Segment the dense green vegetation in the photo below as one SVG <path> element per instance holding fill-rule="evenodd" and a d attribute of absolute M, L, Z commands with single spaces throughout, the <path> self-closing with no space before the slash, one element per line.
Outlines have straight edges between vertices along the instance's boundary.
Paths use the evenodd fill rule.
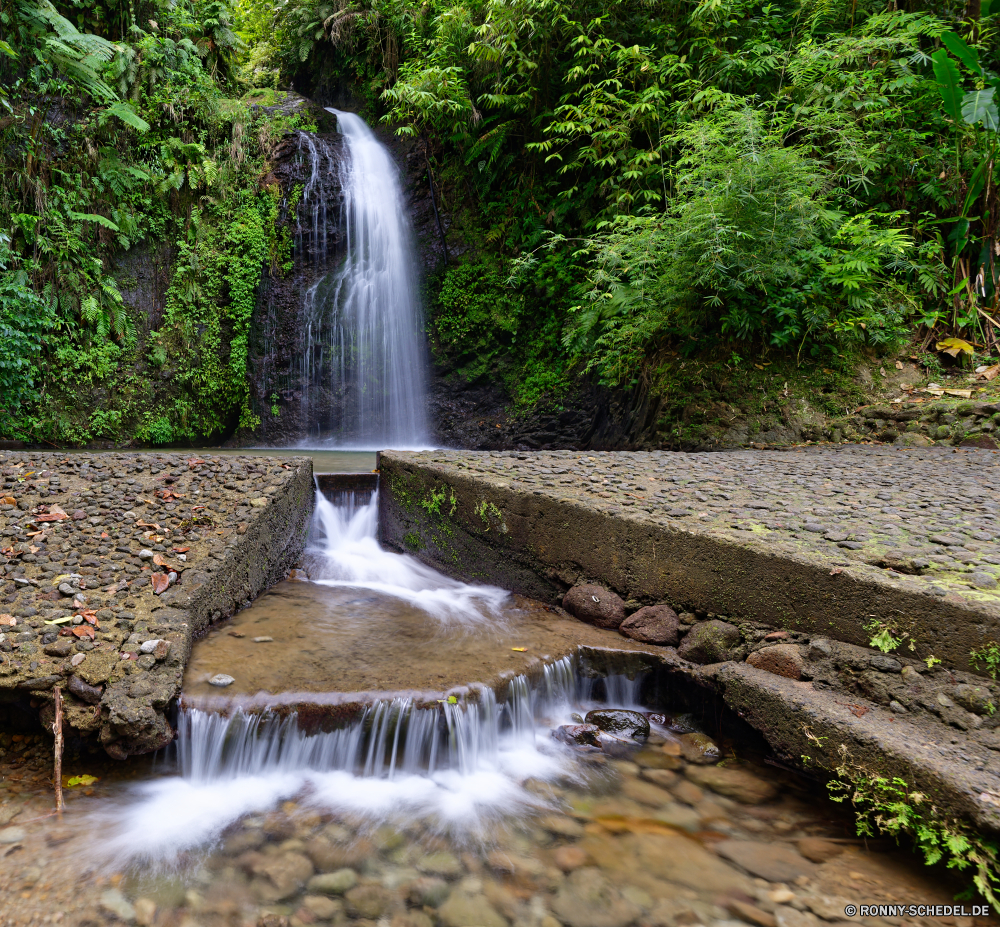
<path fill-rule="evenodd" d="M 273 146 L 299 117 L 263 117 L 245 103 L 290 86 L 321 99 L 352 93 L 370 117 L 413 139 L 426 160 L 451 226 L 453 261 L 428 283 L 431 338 L 440 359 L 467 378 L 502 376 L 523 406 L 555 398 L 577 375 L 591 375 L 610 385 L 667 383 L 666 358 L 698 354 L 734 368 L 767 351 L 798 364 L 843 368 L 859 350 L 886 351 L 919 332 L 966 337 L 984 354 L 997 354 L 997 72 L 1000 68 L 996 0 L 923 4 L 786 0 L 765 4 L 734 0 L 286 0 L 276 6 L 259 0 L 152 0 L 138 6 L 118 0 L 0 0 L 0 432 L 41 441 L 138 440 L 160 443 L 211 436 L 256 422 L 247 387 L 247 337 L 262 272 L 289 265 L 289 242 L 276 226 L 281 191 L 264 180 Z M 163 315 L 133 316 L 123 302 L 140 254 L 168 275 Z"/>

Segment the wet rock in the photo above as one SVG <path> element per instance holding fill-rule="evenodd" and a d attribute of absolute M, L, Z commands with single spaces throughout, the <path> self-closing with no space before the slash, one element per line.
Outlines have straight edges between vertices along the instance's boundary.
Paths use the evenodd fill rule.
<path fill-rule="evenodd" d="M 776 921 L 774 915 L 744 901 L 732 899 L 726 902 L 727 910 L 734 915 L 747 923 L 757 925 L 757 927 L 776 927 Z"/>
<path fill-rule="evenodd" d="M 598 736 L 600 732 L 600 728 L 593 724 L 579 724 L 575 725 L 563 725 L 552 731 L 552 737 L 563 743 L 579 746 L 596 746 L 598 742 Z"/>
<path fill-rule="evenodd" d="M 721 758 L 721 752 L 717 744 L 706 735 L 695 732 L 680 735 L 681 749 L 684 759 L 691 763 L 707 765 L 717 763 Z"/>
<path fill-rule="evenodd" d="M 464 872 L 463 866 L 456 856 L 448 852 L 440 852 L 425 855 L 417 861 L 416 868 L 421 872 L 427 875 L 440 876 L 446 878 L 456 878 Z"/>
<path fill-rule="evenodd" d="M 407 896 L 411 904 L 418 906 L 426 906 L 437 908 L 448 898 L 451 890 L 447 882 L 437 877 L 424 877 L 414 881 L 409 887 Z"/>
<path fill-rule="evenodd" d="M 740 632 L 735 626 L 717 619 L 695 624 L 684 638 L 678 650 L 678 654 L 685 659 L 698 664 L 712 664 L 733 659 L 733 650 L 740 644 L 741 638 Z"/>
<path fill-rule="evenodd" d="M 358 877 L 354 870 L 348 868 L 344 868 L 331 873 L 325 873 L 313 876 L 308 882 L 307 889 L 311 892 L 332 895 L 343 895 L 357 885 Z"/>
<path fill-rule="evenodd" d="M 843 853 L 845 847 L 830 840 L 817 837 L 806 837 L 797 841 L 796 845 L 801 855 L 811 862 L 820 864 Z"/>
<path fill-rule="evenodd" d="M 117 889 L 112 888 L 103 892 L 100 897 L 100 906 L 102 910 L 116 918 L 127 923 L 134 923 L 136 919 L 136 911 L 132 904 L 128 902 L 122 893 Z"/>
<path fill-rule="evenodd" d="M 415 910 L 410 910 L 393 917 L 390 923 L 390 927 L 434 927 L 434 923 L 430 916 L 423 911 Z"/>
<path fill-rule="evenodd" d="M 672 770 L 643 768 L 641 772 L 641 777 L 647 781 L 651 782 L 660 787 L 666 789 L 671 789 L 678 783 L 678 774 Z"/>
<path fill-rule="evenodd" d="M 78 698 L 87 703 L 92 705 L 96 705 L 100 703 L 103 693 L 102 689 L 98 687 L 89 685 L 78 676 L 75 675 L 70 677 L 67 685 L 68 691 Z"/>
<path fill-rule="evenodd" d="M 679 639 L 679 620 L 675 611 L 666 604 L 641 608 L 623 621 L 619 627 L 620 633 L 638 642 L 667 646 L 676 646 Z"/>
<path fill-rule="evenodd" d="M 897 673 L 901 672 L 903 665 L 900 661 L 886 654 L 875 654 L 868 661 L 870 666 L 877 671 L 889 673 Z"/>
<path fill-rule="evenodd" d="M 586 725 L 594 725 L 602 731 L 611 734 L 646 739 L 650 733 L 650 725 L 648 719 L 640 712 L 622 709 L 596 709 L 588 712 L 585 718 Z"/>
<path fill-rule="evenodd" d="M 320 920 L 333 921 L 343 914 L 343 901 L 320 895 L 306 895 L 302 900 L 302 907 L 314 917 Z"/>
<path fill-rule="evenodd" d="M 0 845 L 9 845 L 21 842 L 27 838 L 27 831 L 22 827 L 8 827 L 0 830 Z"/>
<path fill-rule="evenodd" d="M 601 586 L 589 584 L 572 587 L 564 596 L 563 607 L 576 618 L 601 628 L 617 629 L 625 619 L 625 604 L 619 596 Z"/>
<path fill-rule="evenodd" d="M 801 911 L 793 907 L 781 905 L 775 908 L 774 914 L 777 927 L 819 927 L 819 922 L 815 915 L 808 911 Z"/>
<path fill-rule="evenodd" d="M 619 735 L 600 731 L 597 736 L 597 742 L 602 752 L 610 757 L 626 759 L 639 748 L 636 740 L 624 735 Z"/>
<path fill-rule="evenodd" d="M 683 766 L 683 762 L 680 757 L 680 743 L 670 745 L 677 747 L 677 754 L 660 749 L 648 747 L 642 749 L 635 753 L 631 759 L 644 770 L 676 770 Z"/>
<path fill-rule="evenodd" d="M 693 833 L 697 832 L 702 829 L 702 816 L 692 808 L 673 802 L 668 802 L 662 806 L 652 815 L 652 819 L 670 826 Z"/>
<path fill-rule="evenodd" d="M 793 848 L 779 844 L 740 840 L 727 840 L 715 845 L 716 852 L 735 863 L 753 875 L 774 882 L 790 882 L 801 876 L 808 876 L 813 874 L 813 865 Z"/>
<path fill-rule="evenodd" d="M 562 846 L 556 849 L 553 854 L 553 860 L 556 866 L 562 871 L 567 873 L 587 865 L 589 858 L 587 853 L 578 846 L 571 845 L 567 846 Z"/>
<path fill-rule="evenodd" d="M 990 689 L 984 686 L 965 684 L 959 684 L 953 691 L 954 700 L 965 709 L 978 715 L 989 714 L 991 705 L 995 711 L 997 706 Z"/>
<path fill-rule="evenodd" d="M 626 797 L 641 804 L 658 807 L 670 801 L 670 795 L 661 787 L 647 780 L 628 778 L 622 784 L 622 794 Z"/>
<path fill-rule="evenodd" d="M 352 916 L 376 920 L 388 912 L 392 905 L 393 899 L 392 894 L 380 885 L 370 884 L 363 884 L 355 887 L 345 894 L 345 907 L 348 914 Z"/>
<path fill-rule="evenodd" d="M 804 661 L 798 646 L 791 644 L 779 644 L 761 649 L 750 654 L 747 658 L 747 663 L 755 667 L 777 675 L 793 679 L 800 679 L 804 668 Z"/>
<path fill-rule="evenodd" d="M 139 927 L 154 927 L 157 908 L 156 902 L 152 899 L 145 897 L 140 897 L 135 901 L 136 922 Z"/>
<path fill-rule="evenodd" d="M 220 687 L 227 687 L 236 681 L 232 676 L 220 673 L 213 676 L 208 680 L 208 683 L 213 686 Z"/>
<path fill-rule="evenodd" d="M 625 927 L 641 915 L 641 909 L 634 903 L 622 897 L 619 891 L 609 882 L 599 868 L 581 868 L 572 872 L 558 892 L 552 904 L 553 911 L 559 920 L 568 927 Z"/>
<path fill-rule="evenodd" d="M 776 797 L 778 793 L 775 786 L 744 769 L 717 766 L 711 767 L 688 766 L 685 772 L 688 778 L 696 784 L 726 797 L 731 798 L 744 804 L 754 805 L 763 803 Z"/>
<path fill-rule="evenodd" d="M 300 891 L 313 874 L 313 865 L 307 857 L 299 853 L 291 852 L 266 858 L 254 866 L 255 875 L 266 877 L 270 884 L 261 886 L 258 881 L 259 892 L 266 900 L 277 901 L 290 897 Z"/>
<path fill-rule="evenodd" d="M 506 927 L 507 921 L 493 906 L 483 894 L 455 891 L 438 909 L 439 921 L 446 927 L 472 927 Z"/>

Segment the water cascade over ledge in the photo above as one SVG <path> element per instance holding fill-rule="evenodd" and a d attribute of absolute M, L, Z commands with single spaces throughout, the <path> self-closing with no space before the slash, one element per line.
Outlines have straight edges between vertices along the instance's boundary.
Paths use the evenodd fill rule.
<path fill-rule="evenodd" d="M 342 261 L 306 291 L 303 312 L 302 382 L 306 421 L 318 431 L 307 439 L 342 448 L 368 449 L 424 447 L 428 445 L 426 356 L 411 231 L 407 217 L 398 170 L 390 154 L 358 115 L 329 109 L 337 117 L 349 157 L 336 161 L 343 198 L 341 210 L 344 250 Z M 322 185 L 311 181 L 303 192 L 302 208 L 311 214 L 313 259 L 326 257 L 325 221 L 326 204 L 322 196 Z M 311 141 L 302 151 L 309 160 L 313 180 L 329 167 L 329 152 Z M 325 391 L 333 397 L 329 421 L 323 421 L 316 398 Z"/>

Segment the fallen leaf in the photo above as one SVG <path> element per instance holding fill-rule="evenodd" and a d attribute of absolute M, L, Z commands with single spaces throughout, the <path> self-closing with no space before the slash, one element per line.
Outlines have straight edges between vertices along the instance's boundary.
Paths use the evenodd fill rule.
<path fill-rule="evenodd" d="M 99 778 L 91 775 L 80 775 L 78 776 L 74 776 L 67 779 L 65 785 L 69 788 L 90 786 L 100 780 Z"/>
<path fill-rule="evenodd" d="M 46 514 L 35 516 L 35 522 L 52 522 L 65 520 L 71 517 L 65 513 L 59 506 L 54 505 L 49 507 L 49 512 Z"/>
<path fill-rule="evenodd" d="M 17 624 L 17 620 L 14 616 L 7 614 L 0 614 L 0 626 L 14 626 Z"/>
<path fill-rule="evenodd" d="M 981 378 L 990 382 L 1000 374 L 1000 364 L 996 364 L 991 366 L 983 368 L 977 368 L 977 373 L 979 373 Z"/>
<path fill-rule="evenodd" d="M 151 579 L 154 594 L 159 595 L 166 591 L 170 584 L 167 574 L 163 573 L 153 573 Z"/>
<path fill-rule="evenodd" d="M 95 639 L 95 630 L 88 624 L 82 624 L 72 628 L 72 634 L 79 638 Z"/>
<path fill-rule="evenodd" d="M 67 623 L 72 621 L 72 616 L 65 616 L 57 619 L 44 621 L 44 624 L 49 625 L 59 625 Z"/>
<path fill-rule="evenodd" d="M 202 459 L 190 459 L 187 461 L 189 468 L 193 468 L 206 462 Z"/>
<path fill-rule="evenodd" d="M 833 576 L 842 574 L 843 570 L 840 568 L 835 568 L 833 569 L 832 569 L 829 575 Z"/>
<path fill-rule="evenodd" d="M 164 566 L 168 564 L 166 560 L 161 553 L 156 553 L 153 558 L 153 563 L 158 566 Z"/>
<path fill-rule="evenodd" d="M 517 652 L 526 652 L 527 648 L 523 647 L 512 647 L 511 650 Z"/>
<path fill-rule="evenodd" d="M 957 357 L 961 353 L 972 355 L 975 352 L 973 346 L 965 340 L 957 338 L 949 338 L 937 343 L 936 349 L 953 357 Z"/>
<path fill-rule="evenodd" d="M 81 617 L 89 624 L 97 628 L 100 628 L 99 622 L 96 616 L 96 610 L 90 609 L 86 609 L 81 612 Z"/>
<path fill-rule="evenodd" d="M 898 360 L 895 363 L 895 368 L 898 370 L 902 370 L 904 366 L 902 362 Z"/>
<path fill-rule="evenodd" d="M 961 398 L 970 399 L 972 394 L 972 390 L 962 389 L 947 389 L 943 392 L 948 395 L 956 396 Z"/>
<path fill-rule="evenodd" d="M 173 551 L 177 553 L 187 553 L 190 549 L 190 547 L 173 547 Z"/>
<path fill-rule="evenodd" d="M 0 500 L 3 504 L 12 505 L 12 506 L 17 504 L 16 499 L 11 496 L 4 496 Z"/>
<path fill-rule="evenodd" d="M 447 703 L 453 705 L 458 703 L 458 699 L 457 696 L 452 695 L 447 697 Z"/>

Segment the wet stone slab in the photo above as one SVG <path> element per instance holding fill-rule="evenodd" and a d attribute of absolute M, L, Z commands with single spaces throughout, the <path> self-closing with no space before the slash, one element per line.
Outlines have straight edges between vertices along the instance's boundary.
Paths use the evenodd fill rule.
<path fill-rule="evenodd" d="M 906 640 L 921 658 L 933 654 L 959 668 L 969 668 L 970 652 L 1000 638 L 1000 453 L 982 450 L 846 447 L 716 453 L 628 452 L 384 452 L 381 459 L 386 495 L 381 524 L 384 540 L 399 547 L 416 546 L 423 558 L 455 573 L 480 568 L 487 551 L 503 551 L 506 559 L 490 576 L 506 571 L 511 587 L 551 601 L 576 582 L 594 579 L 640 601 L 658 601 L 791 627 L 825 627 L 832 636 L 862 644 L 872 636 L 863 625 L 873 616 Z M 458 542 L 435 527 L 435 521 L 459 524 L 466 535 Z M 434 487 L 448 503 L 433 509 Z"/>
<path fill-rule="evenodd" d="M 305 458 L 280 461 L 257 457 L 215 457 L 193 454 L 73 454 L 0 452 L 0 712 L 29 707 L 51 724 L 55 688 L 62 689 L 67 735 L 94 737 L 116 758 L 157 749 L 174 736 L 165 714 L 178 692 L 193 637 L 212 621 L 228 615 L 282 575 L 300 553 L 311 503 L 311 464 Z"/>

